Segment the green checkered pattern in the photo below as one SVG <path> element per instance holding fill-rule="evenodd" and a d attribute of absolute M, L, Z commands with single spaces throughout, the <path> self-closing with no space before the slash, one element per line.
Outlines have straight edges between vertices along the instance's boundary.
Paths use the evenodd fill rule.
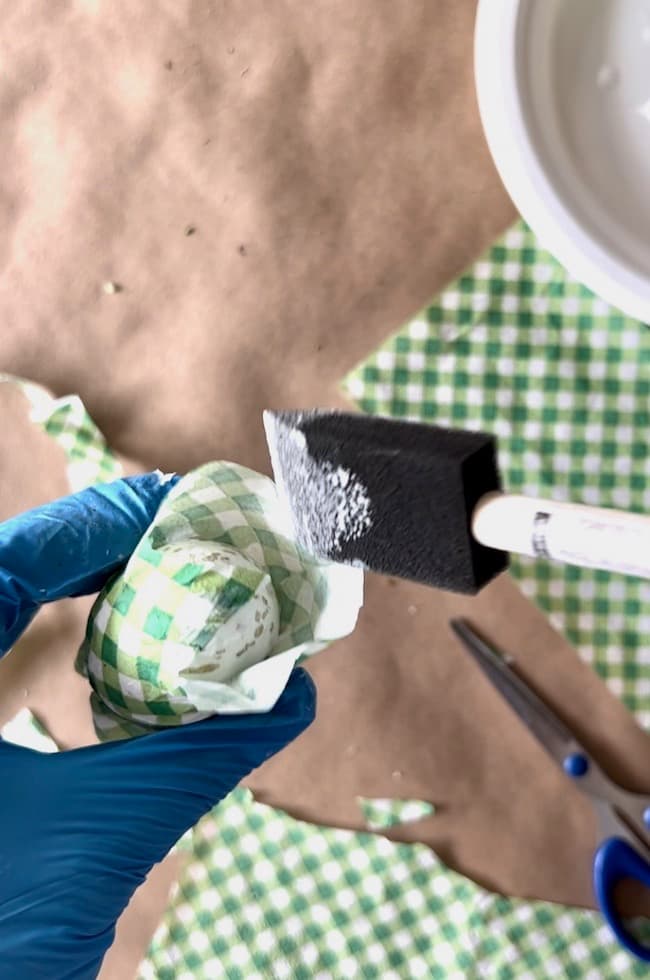
<path fill-rule="evenodd" d="M 229 545 L 269 573 L 278 598 L 280 610 L 280 639 L 276 653 L 313 641 L 318 619 L 328 599 L 327 565 L 316 562 L 298 548 L 289 531 L 286 514 L 278 498 L 273 482 L 263 475 L 236 464 L 210 463 L 193 472 L 174 488 L 163 505 L 151 530 L 151 548 L 155 550 L 194 538 Z"/>
<path fill-rule="evenodd" d="M 138 974 L 138 980 L 415 980 L 542 980 L 572 978 L 602 979 L 647 977 L 647 969 L 619 948 L 598 913 L 507 899 L 491 894 L 444 866 L 426 846 L 394 843 L 381 836 L 310 826 L 252 800 L 249 792 L 239 789 L 197 826 L 189 840 L 190 859 L 173 891 L 172 902 Z"/>
<path fill-rule="evenodd" d="M 138 725 L 167 726 L 204 717 L 196 709 L 186 688 L 174 685 L 178 672 L 179 655 L 187 657 L 203 650 L 221 624 L 249 600 L 268 576 L 264 571 L 232 566 L 228 578 L 213 572 L 206 573 L 204 565 L 187 563 L 182 552 L 166 556 L 165 571 L 159 569 L 162 553 L 149 547 L 147 542 L 136 550 L 125 571 L 100 595 L 89 617 L 85 642 L 82 648 L 82 660 L 94 690 L 93 709 L 96 721 L 105 716 L 104 705 L 128 722 L 130 736 L 139 732 Z M 189 643 L 185 631 L 177 625 L 198 614 L 203 628 Z M 192 586 L 198 578 L 203 589 L 212 588 L 218 599 L 214 602 L 197 595 Z"/>
<path fill-rule="evenodd" d="M 441 425 L 488 431 L 498 436 L 500 466 L 507 491 L 650 513 L 650 331 L 647 326 L 623 316 L 570 278 L 549 253 L 540 248 L 530 230 L 520 221 L 483 257 L 346 379 L 346 390 L 364 411 Z M 526 593 L 540 605 L 644 727 L 650 728 L 650 582 L 538 560 L 513 557 L 512 572 Z"/>
<path fill-rule="evenodd" d="M 55 399 L 51 393 L 41 386 L 7 374 L 0 374 L 0 383 L 11 383 L 19 386 L 28 400 L 31 408 L 30 417 L 37 424 L 60 445 L 67 459 L 67 473 L 71 489 L 75 492 L 97 483 L 113 481 L 123 476 L 122 466 L 107 444 L 105 439 L 78 396 L 70 395 Z"/>
<path fill-rule="evenodd" d="M 68 396 L 56 400 L 48 417 L 42 420 L 43 427 L 63 448 L 68 459 L 68 473 L 72 490 L 76 491 L 100 482 L 110 482 L 119 478 L 123 475 L 121 464 L 109 449 L 103 436 L 90 416 L 78 396 Z"/>
<path fill-rule="evenodd" d="M 424 801 L 383 798 L 371 798 L 357 797 L 357 802 L 362 814 L 366 827 L 371 830 L 379 830 L 422 820 L 434 814 L 435 808 L 433 804 Z"/>
<path fill-rule="evenodd" d="M 266 585 L 276 595 L 279 609 L 279 631 L 269 656 L 283 655 L 281 676 L 285 681 L 297 658 L 320 650 L 328 637 L 319 633 L 321 617 L 330 597 L 330 582 L 337 566 L 316 562 L 300 550 L 286 532 L 286 518 L 271 480 L 241 466 L 220 462 L 207 464 L 186 476 L 173 488 L 122 573 L 105 587 L 93 606 L 76 667 L 89 678 L 93 691 L 91 704 L 96 732 L 102 740 L 144 734 L 149 728 L 183 724 L 219 711 L 258 710 L 254 667 L 247 669 L 245 691 L 236 678 L 229 682 L 204 681 L 200 671 L 190 669 L 201 663 L 200 655 L 222 625 Z M 207 558 L 188 561 L 188 548 L 199 541 L 232 548 L 233 559 L 226 576 L 213 571 Z"/>

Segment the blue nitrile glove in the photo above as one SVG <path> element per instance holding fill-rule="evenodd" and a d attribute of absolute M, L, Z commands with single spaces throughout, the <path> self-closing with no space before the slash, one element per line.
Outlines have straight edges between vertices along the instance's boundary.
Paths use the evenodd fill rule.
<path fill-rule="evenodd" d="M 163 500 L 180 477 L 153 472 L 92 487 L 19 515 L 0 525 L 0 656 L 10 648 L 32 619 L 40 605 L 60 598 L 92 594 L 101 590 L 109 576 L 124 565 L 152 521 Z"/>
<path fill-rule="evenodd" d="M 191 826 L 253 769 L 292 740 L 314 719 L 315 690 L 306 672 L 296 668 L 274 710 L 264 715 L 224 716 L 189 725 L 161 730 L 144 737 L 47 755 L 0 741 L 0 784 L 4 793 L 0 816 L 0 978 L 32 980 L 86 980 L 97 976 L 103 956 L 114 938 L 115 921 L 149 871 Z M 83 491 L 0 525 L 0 651 L 8 649 L 43 601 L 96 591 L 125 561 L 148 526 L 172 483 L 163 483 L 155 473 Z"/>

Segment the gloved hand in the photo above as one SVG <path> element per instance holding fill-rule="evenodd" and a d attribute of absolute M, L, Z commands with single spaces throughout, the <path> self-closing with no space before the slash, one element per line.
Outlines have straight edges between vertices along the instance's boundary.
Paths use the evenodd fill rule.
<path fill-rule="evenodd" d="M 32 980 L 85 980 L 96 977 L 114 934 L 116 920 L 155 862 L 161 861 L 180 836 L 253 769 L 292 740 L 314 719 L 315 690 L 306 672 L 296 669 L 274 710 L 268 714 L 218 717 L 195 724 L 160 730 L 141 738 L 46 755 L 0 741 L 0 778 L 4 793 L 0 814 L 0 978 Z M 147 527 L 174 481 L 164 482 L 158 474 L 148 474 L 83 491 L 0 524 L 0 653 L 7 651 L 44 601 L 99 591 L 109 575 L 121 568 Z"/>

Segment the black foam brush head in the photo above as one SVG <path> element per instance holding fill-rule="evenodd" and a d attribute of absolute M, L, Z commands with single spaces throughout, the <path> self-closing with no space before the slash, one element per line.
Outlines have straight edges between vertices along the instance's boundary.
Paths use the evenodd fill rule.
<path fill-rule="evenodd" d="M 479 544 L 470 533 L 474 507 L 485 494 L 500 490 L 495 439 L 490 435 L 341 412 L 311 411 L 307 412 L 265 412 L 264 421 L 276 482 L 287 502 L 297 540 L 303 548 L 318 557 L 338 562 L 357 564 L 375 572 L 400 577 L 457 592 L 473 594 L 507 567 L 508 554 Z"/>

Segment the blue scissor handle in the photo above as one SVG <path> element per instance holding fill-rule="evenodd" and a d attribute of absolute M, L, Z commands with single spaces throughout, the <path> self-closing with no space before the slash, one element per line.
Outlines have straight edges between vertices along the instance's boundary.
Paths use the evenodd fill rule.
<path fill-rule="evenodd" d="M 631 953 L 643 961 L 650 962 L 650 948 L 641 944 L 626 928 L 614 904 L 614 891 L 617 884 L 625 878 L 630 878 L 650 887 L 650 864 L 626 841 L 621 838 L 612 837 L 605 840 L 596 852 L 593 868 L 593 880 L 595 894 L 602 913 L 621 945 Z"/>

